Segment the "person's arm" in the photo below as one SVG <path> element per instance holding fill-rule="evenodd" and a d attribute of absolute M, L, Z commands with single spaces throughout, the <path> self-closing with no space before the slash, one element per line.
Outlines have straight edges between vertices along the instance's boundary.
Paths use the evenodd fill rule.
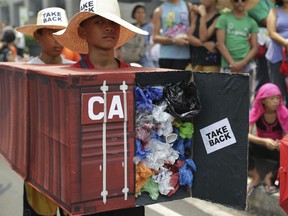
<path fill-rule="evenodd" d="M 267 17 L 263 19 L 260 21 L 260 22 L 262 26 L 267 27 Z"/>
<path fill-rule="evenodd" d="M 153 34 L 153 39 L 154 43 L 158 43 L 166 45 L 174 45 L 183 46 L 188 44 L 188 40 L 184 38 L 173 38 L 164 36 L 160 34 L 160 31 L 162 27 L 161 20 L 162 9 L 161 7 L 157 7 L 154 11 L 153 16 L 153 27 L 154 25 L 152 36 Z"/>
<path fill-rule="evenodd" d="M 217 48 L 223 57 L 225 58 L 229 65 L 233 64 L 234 62 L 234 61 L 229 52 L 225 44 L 226 37 L 225 34 L 225 30 L 223 29 L 218 29 L 216 30 L 217 42 Z"/>
<path fill-rule="evenodd" d="M 196 11 L 192 10 L 190 14 L 190 27 L 188 33 L 188 39 L 189 43 L 193 46 L 198 47 L 202 46 L 203 44 L 200 39 L 194 36 L 193 34 L 194 34 L 197 18 L 197 16 Z"/>
<path fill-rule="evenodd" d="M 277 13 L 277 8 L 272 8 L 269 13 L 267 20 L 267 27 L 268 33 L 270 38 L 282 46 L 286 47 L 287 50 L 288 48 L 288 39 L 283 38 L 277 31 L 277 26 L 276 26 L 278 11 Z"/>
<path fill-rule="evenodd" d="M 206 9 L 204 5 L 200 5 L 198 8 L 198 13 L 199 13 L 201 17 L 200 20 L 199 37 L 202 42 L 205 42 L 209 40 L 214 33 L 215 32 L 215 28 L 218 18 L 217 18 L 213 21 L 212 25 L 209 26 L 209 28 L 207 28 L 207 24 L 206 15 L 207 17 Z"/>
<path fill-rule="evenodd" d="M 203 44 L 204 47 L 211 52 L 214 53 L 216 52 L 216 43 L 212 42 L 214 41 L 209 41 L 213 34 L 214 34 L 217 21 L 218 21 L 218 18 L 217 18 L 213 21 L 212 25 L 209 26 L 209 28 L 207 28 L 206 14 L 206 10 L 205 12 L 200 12 L 201 14 L 200 25 L 200 29 L 199 36 L 200 40 Z M 200 9 L 201 11 L 201 8 Z"/>
<path fill-rule="evenodd" d="M 214 34 L 216 25 L 218 18 L 217 18 L 213 21 L 212 26 L 211 24 L 207 30 L 207 24 L 200 25 L 200 40 L 203 42 L 208 41 L 211 37 Z"/>
<path fill-rule="evenodd" d="M 250 125 L 249 128 L 248 141 L 251 143 L 262 145 L 271 150 L 277 149 L 278 145 L 279 145 L 278 142 L 273 140 L 269 138 L 262 138 L 255 135 L 253 133 L 254 124 L 252 125 Z"/>
<path fill-rule="evenodd" d="M 161 27 L 161 17 L 162 11 L 161 7 L 157 7 L 154 11 L 153 16 L 153 20 L 152 20 L 154 28 L 152 34 L 154 43 L 167 44 L 173 44 L 174 42 L 172 38 L 165 37 L 160 34 Z"/>

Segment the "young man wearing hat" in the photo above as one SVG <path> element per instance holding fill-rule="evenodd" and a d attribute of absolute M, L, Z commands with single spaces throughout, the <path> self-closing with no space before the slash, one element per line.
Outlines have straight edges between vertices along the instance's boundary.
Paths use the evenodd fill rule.
<path fill-rule="evenodd" d="M 117 0 L 81 0 L 80 5 L 80 11 L 71 19 L 67 28 L 56 33 L 54 33 L 54 36 L 59 43 L 65 47 L 81 54 L 86 54 L 84 58 L 72 66 L 79 68 L 102 69 L 114 69 L 127 67 L 131 66 L 115 58 L 115 49 L 116 49 L 124 44 L 138 33 L 139 34 L 147 35 L 147 32 L 121 19 L 119 6 Z M 132 208 L 100 213 L 93 214 L 93 216 L 141 216 L 145 215 L 143 205 L 142 207 Z"/>
<path fill-rule="evenodd" d="M 39 44 L 41 48 L 40 55 L 30 60 L 28 63 L 33 64 L 70 64 L 74 62 L 61 57 L 62 49 L 63 51 L 63 46 L 58 43 L 54 38 L 52 34 L 53 33 L 63 29 L 68 25 L 68 21 L 66 13 L 62 8 L 55 7 L 51 7 L 42 10 L 38 12 L 36 25 L 29 25 L 16 28 L 16 30 L 27 35 L 32 35 Z"/>
<path fill-rule="evenodd" d="M 124 63 L 120 63 L 114 56 L 114 50 L 120 47 L 133 37 L 137 33 L 147 35 L 148 33 L 120 18 L 120 9 L 117 0 L 108 0 L 106 1 L 102 0 L 98 1 L 94 0 L 81 0 L 80 7 L 80 12 L 75 15 L 71 20 L 66 30 L 59 31 L 53 35 L 59 43 L 70 50 L 83 54 L 87 54 L 84 59 L 88 64 L 90 68 L 117 68 L 122 67 Z M 77 63 L 74 67 L 78 67 L 81 63 Z"/>
<path fill-rule="evenodd" d="M 68 24 L 66 13 L 62 8 L 54 7 L 50 7 L 42 10 L 38 12 L 37 19 L 37 23 L 34 25 L 29 25 L 16 28 L 16 30 L 22 33 L 29 35 L 34 36 L 35 40 L 40 44 L 41 50 L 39 56 L 32 58 L 27 64 L 71 64 L 75 62 L 67 60 L 61 56 L 63 46 L 58 43 L 53 37 L 52 33 L 60 30 L 65 28 Z M 58 206 L 51 200 L 41 193 L 39 192 L 27 183 L 25 183 L 24 186 L 23 215 L 36 216 L 40 215 L 53 216 L 57 214 Z"/>

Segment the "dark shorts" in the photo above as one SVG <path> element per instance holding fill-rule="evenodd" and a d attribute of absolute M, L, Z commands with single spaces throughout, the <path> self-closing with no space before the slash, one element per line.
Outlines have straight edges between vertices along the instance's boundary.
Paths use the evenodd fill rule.
<path fill-rule="evenodd" d="M 166 59 L 163 58 L 159 59 L 159 64 L 160 68 L 176 69 L 183 70 L 185 69 L 190 62 L 190 59 Z"/>
<path fill-rule="evenodd" d="M 255 168 L 255 160 L 270 161 L 273 163 L 278 164 L 279 164 L 280 156 L 279 151 L 275 150 L 270 150 L 265 147 L 266 146 L 258 145 L 253 143 L 249 143 L 249 163 L 248 170 Z"/>

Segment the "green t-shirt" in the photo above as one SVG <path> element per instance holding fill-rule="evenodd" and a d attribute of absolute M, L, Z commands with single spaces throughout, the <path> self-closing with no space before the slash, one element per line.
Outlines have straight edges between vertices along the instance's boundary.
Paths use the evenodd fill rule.
<path fill-rule="evenodd" d="M 226 35 L 225 44 L 231 56 L 235 61 L 239 61 L 245 58 L 250 51 L 249 36 L 251 34 L 257 34 L 258 30 L 258 26 L 255 20 L 247 15 L 240 19 L 236 18 L 231 12 L 227 13 L 221 15 L 218 20 L 216 26 L 217 29 L 221 29 L 225 31 Z M 221 67 L 226 69 L 229 65 L 223 56 L 221 59 Z"/>
<path fill-rule="evenodd" d="M 248 11 L 248 15 L 255 19 L 255 20 L 261 27 L 261 21 L 267 17 L 269 13 L 270 9 L 274 7 L 274 3 L 270 2 L 270 0 L 260 0 L 257 5 L 250 10 Z"/>

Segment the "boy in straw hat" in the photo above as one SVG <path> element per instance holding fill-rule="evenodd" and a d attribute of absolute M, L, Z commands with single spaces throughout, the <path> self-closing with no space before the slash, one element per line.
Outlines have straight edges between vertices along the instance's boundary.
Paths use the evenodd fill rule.
<path fill-rule="evenodd" d="M 219 50 L 222 55 L 221 63 L 221 67 L 223 72 L 239 72 L 252 73 L 256 66 L 256 64 L 252 61 L 257 52 L 258 47 L 257 38 L 258 27 L 256 22 L 246 14 L 246 10 L 253 8 L 258 2 L 258 0 L 218 0 L 218 6 L 222 8 L 226 7 L 232 10 L 231 11 L 220 16 L 216 25 L 217 31 L 217 41 Z M 251 41 L 249 45 L 249 36 Z"/>
<path fill-rule="evenodd" d="M 117 0 L 81 0 L 80 5 L 80 10 L 70 21 L 66 29 L 55 33 L 54 36 L 59 43 L 70 50 L 86 55 L 80 61 L 72 66 L 78 68 L 101 69 L 124 68 L 129 66 L 129 65 L 116 59 L 115 56 L 114 50 L 124 44 L 138 33 L 139 34 L 147 35 L 147 32 L 121 19 L 119 6 Z M 141 216 L 145 215 L 143 206 L 135 208 L 124 209 L 113 211 L 93 214 L 93 216 L 99 215 L 106 216 Z"/>
<path fill-rule="evenodd" d="M 37 21 L 35 25 L 29 25 L 16 28 L 16 30 L 22 33 L 33 36 L 39 44 L 41 48 L 40 55 L 30 60 L 28 63 L 33 64 L 49 64 L 74 63 L 71 61 L 69 61 L 61 57 L 61 53 L 64 47 L 58 43 L 54 38 L 52 34 L 53 33 L 63 29 L 68 25 L 68 21 L 66 13 L 62 8 L 54 7 L 50 7 L 39 11 L 37 17 Z"/>
<path fill-rule="evenodd" d="M 63 46 L 58 43 L 53 37 L 52 33 L 63 29 L 67 26 L 68 22 L 65 10 L 61 8 L 55 7 L 50 7 L 42 10 L 38 12 L 37 19 L 37 23 L 34 25 L 29 25 L 21 27 L 16 28 L 16 30 L 25 34 L 33 36 L 38 42 L 41 48 L 40 55 L 28 61 L 28 64 L 62 64 L 75 63 L 61 57 Z M 45 215 L 49 216 L 58 214 L 57 213 L 58 206 L 44 195 L 29 185 L 30 184 L 25 183 L 24 186 L 23 215 L 28 215 L 32 216 Z"/>
<path fill-rule="evenodd" d="M 117 0 L 81 0 L 80 5 L 80 11 L 71 19 L 69 24 L 66 29 L 53 34 L 57 41 L 65 47 L 81 54 L 87 54 L 82 62 L 87 63 L 88 68 L 116 68 L 123 67 L 125 64 L 114 58 L 114 49 L 118 48 L 134 37 L 135 34 L 140 34 L 147 35 L 147 32 L 133 25 L 122 19 L 121 20 L 119 6 Z M 74 67 L 82 67 L 79 61 Z"/>

